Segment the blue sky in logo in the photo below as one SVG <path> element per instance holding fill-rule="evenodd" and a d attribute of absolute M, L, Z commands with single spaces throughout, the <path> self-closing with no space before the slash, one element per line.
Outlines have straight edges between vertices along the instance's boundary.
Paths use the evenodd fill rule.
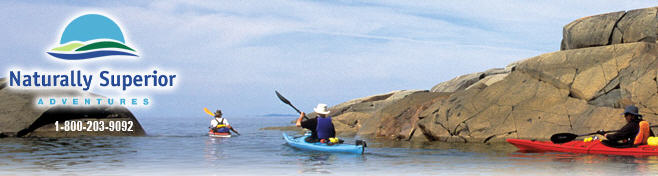
<path fill-rule="evenodd" d="M 433 85 L 460 75 L 484 70 L 495 67 L 503 67 L 512 62 L 545 53 L 559 50 L 563 26 L 576 19 L 597 14 L 657 6 L 653 1 L 620 1 L 598 0 L 574 1 L 568 0 L 546 1 L 501 0 L 483 1 L 304 1 L 85 1 L 81 2 L 21 1 L 0 1 L 0 33 L 6 34 L 0 47 L 2 71 L 14 66 L 42 68 L 67 68 L 71 66 L 47 59 L 43 52 L 60 40 L 59 32 L 70 19 L 87 12 L 99 12 L 110 15 L 121 25 L 125 37 L 140 53 L 140 59 L 110 60 L 75 63 L 89 70 L 103 68 L 142 70 L 151 65 L 166 70 L 175 69 L 179 76 L 179 85 L 174 92 L 148 92 L 154 102 L 152 109 L 137 109 L 133 110 L 140 119 L 170 116 L 198 119 L 204 115 L 202 108 L 222 108 L 227 117 L 249 114 L 294 113 L 274 96 L 274 88 L 278 90 L 302 110 L 309 111 L 318 103 L 336 104 L 354 98 L 401 89 L 430 89 Z"/>
<path fill-rule="evenodd" d="M 124 37 L 119 26 L 115 22 L 108 18 L 102 15 L 96 14 L 88 14 L 79 17 L 70 22 L 67 26 L 62 34 L 60 41 L 60 44 L 64 44 L 73 41 L 78 41 L 85 42 L 90 40 L 99 39 L 112 39 L 120 42 L 125 43 Z"/>

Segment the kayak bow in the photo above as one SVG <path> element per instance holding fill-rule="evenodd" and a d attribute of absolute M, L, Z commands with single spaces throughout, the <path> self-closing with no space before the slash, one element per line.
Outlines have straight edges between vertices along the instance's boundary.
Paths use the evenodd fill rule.
<path fill-rule="evenodd" d="M 210 137 L 216 137 L 227 138 L 231 137 L 231 134 L 229 133 L 221 133 L 210 131 L 208 133 Z"/>

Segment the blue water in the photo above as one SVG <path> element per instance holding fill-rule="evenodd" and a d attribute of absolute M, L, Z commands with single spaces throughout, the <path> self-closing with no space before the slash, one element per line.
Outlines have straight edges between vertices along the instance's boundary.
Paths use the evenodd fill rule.
<path fill-rule="evenodd" d="M 0 175 L 195 175 L 294 175 L 298 174 L 343 175 L 515 175 L 523 174 L 542 175 L 622 175 L 629 174 L 652 175 L 658 174 L 658 157 L 635 157 L 546 153 L 517 153 L 513 146 L 507 144 L 491 145 L 465 145 L 459 144 L 392 142 L 385 140 L 368 139 L 369 145 L 365 155 L 311 152 L 294 149 L 284 144 L 280 131 L 258 130 L 263 127 L 288 125 L 294 117 L 228 117 L 231 123 L 243 135 L 231 138 L 211 138 L 206 135 L 206 128 L 210 119 L 200 117 L 196 118 L 144 118 L 139 120 L 149 134 L 144 137 L 98 137 L 76 138 L 8 138 L 0 139 Z M 355 139 L 345 138 L 351 142 Z"/>

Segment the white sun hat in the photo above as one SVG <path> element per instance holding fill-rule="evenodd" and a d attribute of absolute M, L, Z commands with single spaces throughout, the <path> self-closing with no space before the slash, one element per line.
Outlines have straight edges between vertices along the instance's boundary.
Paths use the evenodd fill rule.
<path fill-rule="evenodd" d="M 325 114 L 325 115 L 330 113 L 330 111 L 328 109 L 327 104 L 318 104 L 317 107 L 314 108 L 314 111 L 319 114 Z"/>

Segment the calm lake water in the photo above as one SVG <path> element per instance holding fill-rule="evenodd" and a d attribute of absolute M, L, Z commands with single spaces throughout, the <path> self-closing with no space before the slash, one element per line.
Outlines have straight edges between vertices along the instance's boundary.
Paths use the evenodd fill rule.
<path fill-rule="evenodd" d="M 629 174 L 650 175 L 658 175 L 658 157 L 634 157 L 548 153 L 518 153 L 513 146 L 507 144 L 489 145 L 463 145 L 440 143 L 425 143 L 391 142 L 371 139 L 367 139 L 369 146 L 365 155 L 321 153 L 297 150 L 285 145 L 280 131 L 258 130 L 263 127 L 288 125 L 295 117 L 247 117 L 227 118 L 243 135 L 228 139 L 210 138 L 206 135 L 206 128 L 210 119 L 202 116 L 197 118 L 145 118 L 140 120 L 149 135 L 144 137 L 99 137 L 77 138 L 30 138 L 24 139 L 8 138 L 0 139 L 0 175 L 209 175 L 294 175 L 299 174 L 322 175 L 454 175 L 517 175 L 521 174 L 544 175 L 625 175 Z M 345 139 L 351 143 L 355 139 Z"/>

